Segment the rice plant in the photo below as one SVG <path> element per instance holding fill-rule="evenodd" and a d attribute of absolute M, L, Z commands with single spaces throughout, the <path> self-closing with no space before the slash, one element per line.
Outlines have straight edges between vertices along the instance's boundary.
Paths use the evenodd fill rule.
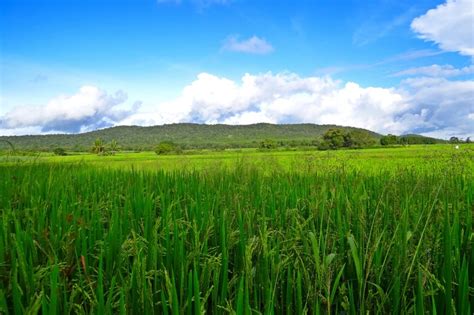
<path fill-rule="evenodd" d="M 423 169 L 401 167 L 394 171 L 365 172 L 355 168 L 336 168 L 332 170 L 300 172 L 265 172 L 243 164 L 233 169 L 173 171 L 106 170 L 84 164 L 31 164 L 0 166 L 0 313 L 9 314 L 335 314 L 472 314 L 474 306 L 474 237 L 472 220 L 474 209 L 474 174 L 457 162 L 458 167 Z"/>

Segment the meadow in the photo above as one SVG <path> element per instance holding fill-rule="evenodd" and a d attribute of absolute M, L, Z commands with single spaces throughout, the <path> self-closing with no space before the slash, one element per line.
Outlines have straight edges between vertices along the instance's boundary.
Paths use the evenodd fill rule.
<path fill-rule="evenodd" d="M 215 152 L 202 151 L 181 155 L 159 156 L 151 152 L 125 153 L 101 157 L 90 154 L 78 154 L 62 157 L 45 154 L 29 157 L 3 157 L 0 163 L 0 313 L 13 314 L 369 314 L 472 314 L 474 307 L 474 147 L 466 145 L 457 150 L 448 144 L 387 149 L 325 151 L 287 151 L 263 152 L 248 150 Z"/>

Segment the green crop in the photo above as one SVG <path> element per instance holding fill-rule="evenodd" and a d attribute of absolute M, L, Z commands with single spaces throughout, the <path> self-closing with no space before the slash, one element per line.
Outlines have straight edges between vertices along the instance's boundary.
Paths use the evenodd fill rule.
<path fill-rule="evenodd" d="M 247 314 L 406 314 L 472 314 L 474 309 L 474 234 L 472 221 L 474 208 L 474 174 L 472 170 L 472 156 L 415 167 L 401 166 L 371 169 L 369 161 L 361 161 L 363 167 L 337 165 L 280 171 L 266 167 L 264 171 L 254 163 L 241 162 L 233 168 L 189 170 L 168 170 L 104 169 L 88 164 L 46 163 L 0 165 L 0 313 L 11 314 L 217 314 L 224 313 Z"/>

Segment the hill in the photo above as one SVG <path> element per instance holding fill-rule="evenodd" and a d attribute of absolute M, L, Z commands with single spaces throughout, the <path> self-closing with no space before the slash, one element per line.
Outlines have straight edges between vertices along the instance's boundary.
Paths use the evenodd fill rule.
<path fill-rule="evenodd" d="M 329 128 L 341 128 L 347 130 L 358 130 L 366 132 L 375 139 L 379 139 L 381 135 L 365 129 L 332 125 L 300 124 L 272 124 L 262 123 L 250 125 L 225 125 L 219 124 L 213 125 L 182 123 L 147 127 L 133 126 L 118 126 L 85 133 L 72 134 L 39 135 L 17 136 L 6 136 L 0 137 L 0 141 L 5 140 L 10 141 L 17 149 L 26 150 L 51 150 L 58 147 L 76 151 L 88 151 L 96 138 L 100 138 L 107 143 L 114 139 L 118 142 L 122 149 L 129 150 L 151 150 L 161 141 L 172 141 L 186 149 L 193 148 L 224 148 L 257 147 L 260 142 L 266 139 L 272 139 L 285 146 L 304 145 L 309 145 L 324 134 Z"/>

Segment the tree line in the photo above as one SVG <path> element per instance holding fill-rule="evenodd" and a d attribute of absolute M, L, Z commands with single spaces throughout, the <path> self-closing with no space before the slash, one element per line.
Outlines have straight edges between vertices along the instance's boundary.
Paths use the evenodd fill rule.
<path fill-rule="evenodd" d="M 329 128 L 320 138 L 316 138 L 311 141 L 307 140 L 279 140 L 267 139 L 263 140 L 258 143 L 258 149 L 263 150 L 271 150 L 283 148 L 312 147 L 321 150 L 335 150 L 343 148 L 358 149 L 373 147 L 378 145 L 385 146 L 410 145 L 413 144 L 429 144 L 444 143 L 445 141 L 433 138 L 416 135 L 406 135 L 398 136 L 391 134 L 383 136 L 378 139 L 370 132 L 360 129 L 334 128 Z M 113 155 L 117 152 L 123 149 L 114 138 L 108 143 L 98 137 L 90 147 L 90 152 L 99 155 Z M 176 154 L 180 154 L 189 148 L 171 141 L 161 141 L 152 149 L 157 155 Z M 451 137 L 449 143 L 471 143 L 469 136 L 465 141 L 456 137 Z M 59 147 L 52 150 L 55 155 L 63 156 L 68 154 L 64 148 Z M 208 149 L 221 149 L 214 147 L 208 147 Z"/>

